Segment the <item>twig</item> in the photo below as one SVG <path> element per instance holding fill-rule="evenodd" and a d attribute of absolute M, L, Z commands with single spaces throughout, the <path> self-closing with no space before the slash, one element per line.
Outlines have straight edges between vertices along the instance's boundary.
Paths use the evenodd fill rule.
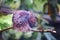
<path fill-rule="evenodd" d="M 56 31 L 54 30 L 41 30 L 43 29 L 37 30 L 33 30 L 33 29 L 30 31 L 39 32 L 51 32 L 56 33 Z M 0 33 L 7 30 L 11 29 L 15 29 L 12 27 L 7 28 L 2 30 L 0 30 Z"/>
<path fill-rule="evenodd" d="M 11 29 L 13 29 L 13 27 L 11 27 L 1 30 L 0 31 L 1 32 Z"/>
<path fill-rule="evenodd" d="M 41 32 L 51 32 L 56 33 L 56 31 L 54 30 L 32 30 L 30 31 Z"/>

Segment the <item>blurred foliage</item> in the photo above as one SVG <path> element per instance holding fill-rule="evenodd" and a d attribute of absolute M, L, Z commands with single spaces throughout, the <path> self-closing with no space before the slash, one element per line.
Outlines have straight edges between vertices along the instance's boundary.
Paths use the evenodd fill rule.
<path fill-rule="evenodd" d="M 58 4 L 60 4 L 60 0 L 58 0 Z"/>
<path fill-rule="evenodd" d="M 3 40 L 19 40 L 21 36 L 23 33 L 19 31 L 10 29 L 11 30 L 4 31 L 2 34 Z"/>
<path fill-rule="evenodd" d="M 43 12 L 43 6 L 47 1 L 48 0 L 41 1 L 43 0 L 34 0 L 33 3 L 33 8 L 35 11 L 39 11 Z"/>
<path fill-rule="evenodd" d="M 12 9 L 18 9 L 20 5 L 21 1 L 20 3 L 20 0 L 2 0 L 1 3 L 2 6 L 6 6 L 11 8 Z"/>
<path fill-rule="evenodd" d="M 10 27 L 12 24 L 12 15 L 8 15 L 6 16 L 1 16 L 0 19 L 0 29 L 4 29 L 6 27 Z"/>

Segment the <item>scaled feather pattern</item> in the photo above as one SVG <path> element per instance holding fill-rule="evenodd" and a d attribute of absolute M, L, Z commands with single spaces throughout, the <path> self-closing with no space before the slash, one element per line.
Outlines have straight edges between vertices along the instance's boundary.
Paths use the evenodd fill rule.
<path fill-rule="evenodd" d="M 14 29 L 16 29 L 23 32 L 27 32 L 31 30 L 32 28 L 36 26 L 36 22 L 37 22 L 35 17 L 31 12 L 23 10 L 16 10 L 18 11 L 14 11 L 13 17 L 12 20 Z"/>

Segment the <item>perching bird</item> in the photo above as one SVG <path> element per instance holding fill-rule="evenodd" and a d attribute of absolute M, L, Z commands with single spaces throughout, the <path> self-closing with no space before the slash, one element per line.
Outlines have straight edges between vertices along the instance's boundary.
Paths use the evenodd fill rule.
<path fill-rule="evenodd" d="M 32 30 L 30 29 L 36 26 L 37 26 L 37 22 L 35 17 L 31 12 L 23 10 L 16 10 L 15 12 L 14 10 L 13 19 L 12 17 L 13 25 L 14 28 L 19 30 L 23 32 L 28 32 L 26 31 Z"/>

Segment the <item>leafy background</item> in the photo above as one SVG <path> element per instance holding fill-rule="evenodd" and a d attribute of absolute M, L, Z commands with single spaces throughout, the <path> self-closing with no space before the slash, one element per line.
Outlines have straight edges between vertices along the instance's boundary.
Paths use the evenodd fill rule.
<path fill-rule="evenodd" d="M 20 6 L 21 6 L 22 2 L 25 3 L 27 5 L 28 9 L 31 8 L 33 10 L 37 12 L 43 12 L 43 6 L 45 3 L 47 3 L 48 0 L 0 0 L 0 7 L 2 4 L 4 6 L 10 7 L 11 9 L 16 10 L 16 9 L 20 9 Z M 3 40 L 19 40 L 20 38 L 22 38 L 21 36 L 23 36 L 23 33 L 12 29 L 2 32 L 2 38 L 3 38 Z M 10 15 L 4 15 L 0 12 L 0 30 L 10 27 L 11 27 L 13 24 L 12 24 L 12 16 L 14 16 L 11 14 Z M 27 35 L 24 36 L 27 37 L 26 39 L 25 38 L 21 39 L 22 40 L 25 39 L 25 40 L 35 40 L 36 39 L 37 33 L 35 32 L 32 34 L 32 37 L 31 34 L 28 33 Z M 23 1 L 21 2 L 21 1 Z M 30 37 L 31 36 L 31 37 Z"/>

